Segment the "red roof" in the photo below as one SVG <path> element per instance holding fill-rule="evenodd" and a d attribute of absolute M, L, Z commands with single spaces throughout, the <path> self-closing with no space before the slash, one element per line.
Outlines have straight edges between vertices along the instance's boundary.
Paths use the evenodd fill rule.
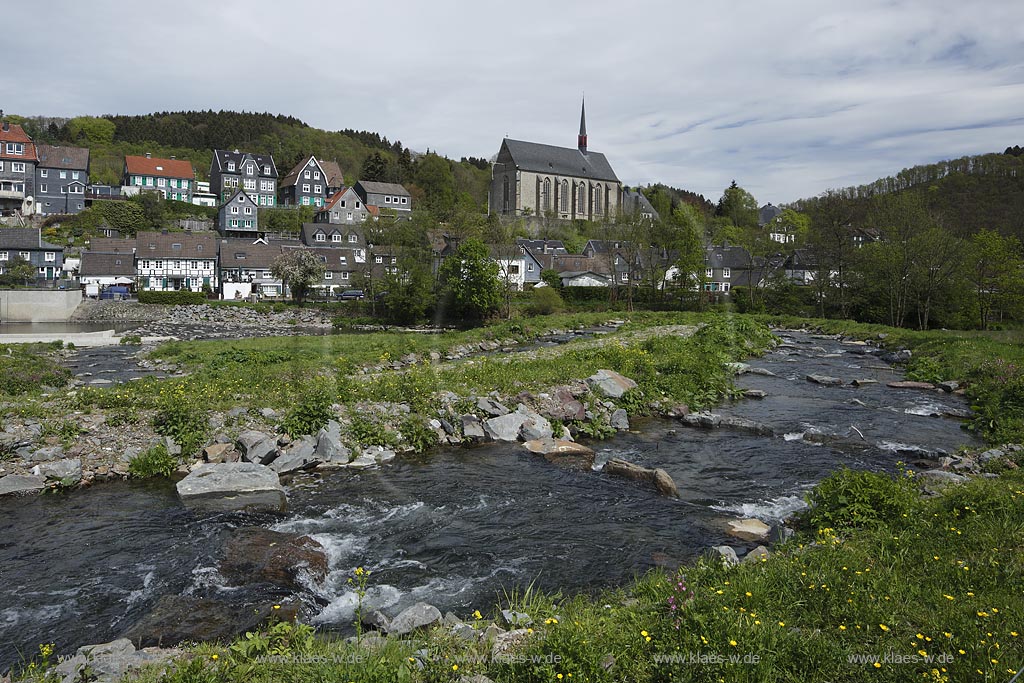
<path fill-rule="evenodd" d="M 379 208 L 374 205 L 366 205 L 366 208 L 371 215 L 375 217 L 379 216 Z"/>
<path fill-rule="evenodd" d="M 327 211 L 331 210 L 334 206 L 346 192 L 347 188 L 343 187 L 329 198 L 327 202 L 322 210 Z"/>
<path fill-rule="evenodd" d="M 187 160 L 177 160 L 154 158 L 148 158 L 144 156 L 129 156 L 125 156 L 125 164 L 128 174 L 133 175 L 194 179 L 195 175 L 191 162 Z"/>
<path fill-rule="evenodd" d="M 35 146 L 32 140 L 24 131 L 20 125 L 13 124 L 9 124 L 9 130 L 4 130 L 0 126 L 0 158 L 6 159 L 19 160 L 38 161 L 38 158 Z M 23 154 L 7 154 L 6 142 L 17 143 L 21 143 L 24 145 Z"/>

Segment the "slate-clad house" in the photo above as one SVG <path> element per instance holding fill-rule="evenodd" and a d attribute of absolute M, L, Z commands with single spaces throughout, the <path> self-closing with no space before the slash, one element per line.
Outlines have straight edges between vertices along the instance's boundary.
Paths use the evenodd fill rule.
<path fill-rule="evenodd" d="M 323 223 L 304 223 L 300 233 L 300 239 L 303 244 L 310 247 L 327 247 L 360 249 L 365 246 L 364 238 L 361 229 L 347 226 Z"/>
<path fill-rule="evenodd" d="M 654 208 L 646 197 L 640 192 L 636 190 L 624 190 L 622 197 L 622 211 L 625 213 L 636 213 L 650 221 L 656 221 L 660 219 L 660 215 Z"/>
<path fill-rule="evenodd" d="M 5 213 L 15 211 L 30 213 L 34 210 L 34 205 L 30 205 L 27 200 L 35 195 L 35 172 L 38 158 L 35 144 L 19 125 L 3 121 L 0 125 L 0 212 Z"/>
<path fill-rule="evenodd" d="M 190 161 L 185 160 L 153 158 L 148 152 L 145 156 L 126 155 L 122 185 L 140 190 L 159 191 L 165 199 L 192 203 L 192 194 L 195 189 L 195 171 Z"/>
<path fill-rule="evenodd" d="M 38 161 L 35 173 L 36 177 L 35 196 L 37 213 L 46 214 L 76 214 L 85 208 L 85 195 L 89 182 L 89 171 L 90 153 L 88 149 L 68 146 L 54 146 L 43 144 L 36 145 Z"/>
<path fill-rule="evenodd" d="M 296 165 L 280 182 L 278 190 L 278 203 L 288 206 L 324 206 L 328 195 L 328 177 L 321 164 L 313 155 Z"/>
<path fill-rule="evenodd" d="M 576 149 L 509 139 L 503 141 L 493 166 L 488 201 L 489 213 L 505 216 L 551 216 L 559 219 L 614 220 L 620 209 L 622 186 L 604 155 L 588 150 L 584 108 L 581 112 L 580 132 Z"/>
<path fill-rule="evenodd" d="M 125 282 L 125 280 L 135 280 L 136 274 L 134 248 L 125 252 L 104 252 L 91 250 L 82 251 L 79 273 L 79 279 L 82 284 L 96 284 L 103 287 Z"/>
<path fill-rule="evenodd" d="M 401 184 L 364 181 L 358 181 L 354 187 L 355 191 L 365 205 L 377 207 L 382 210 L 389 209 L 393 211 L 405 213 L 412 212 L 412 196 Z"/>
<path fill-rule="evenodd" d="M 210 191 L 216 195 L 221 203 L 227 201 L 237 189 L 243 189 L 252 199 L 258 207 L 271 207 L 277 204 L 277 183 L 279 175 L 272 156 L 255 154 L 235 150 L 231 151 L 214 149 L 210 172 Z"/>
<path fill-rule="evenodd" d="M 41 237 L 40 228 L 0 228 L 0 275 L 7 271 L 12 263 L 19 259 L 28 262 L 34 267 L 36 280 L 51 281 L 60 279 L 63 268 L 64 256 L 63 247 L 45 242 Z"/>
<path fill-rule="evenodd" d="M 154 291 L 167 291 L 188 290 L 200 292 L 207 288 L 211 291 L 218 290 L 217 239 L 212 233 L 199 234 L 187 232 L 150 231 L 137 234 L 136 261 L 141 290 Z"/>
<path fill-rule="evenodd" d="M 368 208 L 353 188 L 344 188 L 331 196 L 322 210 L 314 216 L 314 222 L 319 223 L 342 224 L 356 224 L 364 222 L 370 215 Z"/>
<path fill-rule="evenodd" d="M 259 233 L 258 219 L 258 211 L 259 207 L 253 197 L 242 189 L 238 188 L 233 192 L 225 203 L 219 208 L 217 222 L 218 229 L 222 235 L 236 237 L 248 237 L 253 240 Z"/>
<path fill-rule="evenodd" d="M 226 238 L 219 241 L 219 255 L 220 273 L 224 299 L 243 299 L 254 293 L 267 297 L 279 297 L 285 293 L 281 280 L 274 277 L 271 270 L 274 260 L 280 256 L 285 248 L 299 246 L 295 240 L 270 241 L 264 238 L 257 239 L 241 238 Z"/>
<path fill-rule="evenodd" d="M 321 160 L 320 164 L 327 180 L 326 187 L 327 196 L 329 197 L 342 190 L 345 186 L 343 174 L 339 165 L 336 161 L 327 161 Z"/>

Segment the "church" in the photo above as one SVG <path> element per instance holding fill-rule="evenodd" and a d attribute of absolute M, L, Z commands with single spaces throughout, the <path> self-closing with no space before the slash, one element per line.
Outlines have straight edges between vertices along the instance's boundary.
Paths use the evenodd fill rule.
<path fill-rule="evenodd" d="M 588 150 L 584 103 L 582 107 L 577 149 L 509 139 L 504 139 L 492 166 L 492 176 L 489 193 L 489 213 L 507 217 L 536 216 L 570 220 L 614 221 L 619 211 L 622 197 L 622 185 L 604 155 Z"/>

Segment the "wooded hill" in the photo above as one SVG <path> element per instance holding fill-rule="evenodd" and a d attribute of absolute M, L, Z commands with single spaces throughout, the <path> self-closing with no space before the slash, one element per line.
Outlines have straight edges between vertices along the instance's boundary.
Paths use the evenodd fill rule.
<path fill-rule="evenodd" d="M 332 132 L 314 128 L 294 117 L 273 114 L 225 111 L 191 111 L 187 112 L 162 112 L 138 116 L 110 115 L 99 117 L 78 117 L 69 119 L 9 117 L 13 122 L 20 123 L 36 141 L 53 144 L 71 144 L 89 148 L 91 152 L 91 181 L 101 184 L 120 183 L 124 155 L 151 153 L 155 156 L 184 158 L 192 162 L 199 180 L 207 180 L 214 149 L 235 149 L 272 155 L 282 177 L 297 163 L 310 155 L 338 162 L 349 185 L 360 179 L 403 183 L 407 186 L 417 185 L 417 162 L 408 148 L 377 133 L 347 129 Z M 452 197 L 468 199 L 484 208 L 490 171 L 475 158 L 457 162 L 449 161 Z"/>
<path fill-rule="evenodd" d="M 881 197 L 903 193 L 915 195 L 944 228 L 959 236 L 966 236 L 987 229 L 1024 240 L 1024 157 L 1014 153 L 1014 148 L 1008 148 L 1006 152 L 972 156 L 904 169 L 896 174 L 865 185 L 828 191 L 824 196 L 796 201 L 792 207 L 811 214 L 826 195 L 830 201 L 841 201 L 854 226 L 871 227 L 870 218 Z"/>

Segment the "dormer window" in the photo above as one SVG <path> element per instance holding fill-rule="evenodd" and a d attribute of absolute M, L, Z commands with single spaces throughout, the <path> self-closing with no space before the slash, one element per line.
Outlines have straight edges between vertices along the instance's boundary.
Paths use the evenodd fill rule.
<path fill-rule="evenodd" d="M 356 243 L 357 241 L 357 235 L 353 233 L 348 235 L 348 242 L 351 243 Z"/>
<path fill-rule="evenodd" d="M 263 171 L 264 175 L 271 175 L 272 171 L 271 172 L 271 168 L 268 164 L 263 167 Z"/>
<path fill-rule="evenodd" d="M 248 164 L 246 168 L 246 172 L 249 176 L 254 174 L 254 165 L 252 164 Z"/>
<path fill-rule="evenodd" d="M 326 236 L 322 233 L 317 233 L 315 236 L 315 241 L 320 242 L 325 242 L 326 240 Z"/>
<path fill-rule="evenodd" d="M 335 233 L 336 234 L 332 234 L 331 239 L 332 242 L 341 242 L 343 237 L 339 234 Z"/>
<path fill-rule="evenodd" d="M 227 165 L 227 171 L 231 172 L 235 171 L 235 163 L 233 162 L 228 162 Z"/>

